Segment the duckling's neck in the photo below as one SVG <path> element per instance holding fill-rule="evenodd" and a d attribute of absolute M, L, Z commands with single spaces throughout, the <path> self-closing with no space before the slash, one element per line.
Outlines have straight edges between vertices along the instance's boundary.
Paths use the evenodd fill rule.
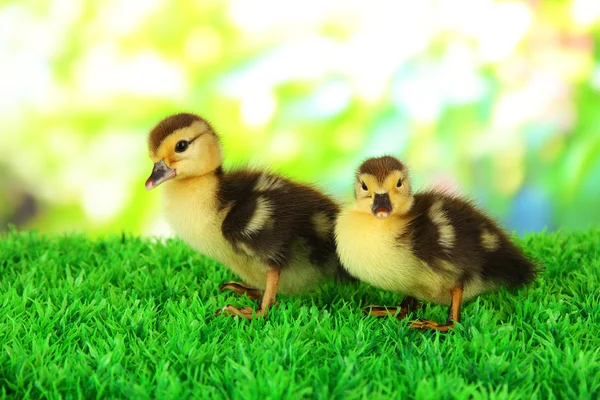
<path fill-rule="evenodd" d="M 232 249 L 225 239 L 222 234 L 222 223 L 227 213 L 227 209 L 221 209 L 218 200 L 218 194 L 221 178 L 213 171 L 210 174 L 165 182 L 163 203 L 166 219 L 175 235 L 197 251 L 224 264 L 230 263 Z"/>
<path fill-rule="evenodd" d="M 217 201 L 217 197 L 220 181 L 217 171 L 213 171 L 203 175 L 177 179 L 170 181 L 164 182 L 164 199 L 166 208 L 173 206 L 187 208 L 183 205 L 192 203 L 201 208 L 195 208 L 196 212 L 200 211 L 213 212 L 218 206 Z"/>

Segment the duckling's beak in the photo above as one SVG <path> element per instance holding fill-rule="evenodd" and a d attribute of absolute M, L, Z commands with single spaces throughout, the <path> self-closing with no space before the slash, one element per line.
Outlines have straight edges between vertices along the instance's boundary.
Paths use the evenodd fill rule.
<path fill-rule="evenodd" d="M 163 160 L 156 163 L 155 162 L 153 170 L 150 176 L 147 180 L 145 184 L 146 189 L 150 190 L 154 188 L 164 182 L 173 178 L 177 175 L 176 170 L 168 167 Z"/>
<path fill-rule="evenodd" d="M 386 219 L 390 215 L 392 211 L 392 207 L 388 193 L 380 194 L 374 193 L 374 199 L 372 209 L 372 213 L 379 219 Z"/>

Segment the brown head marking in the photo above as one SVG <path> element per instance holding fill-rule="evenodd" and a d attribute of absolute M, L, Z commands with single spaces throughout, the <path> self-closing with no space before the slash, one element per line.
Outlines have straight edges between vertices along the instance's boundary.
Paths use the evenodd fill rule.
<path fill-rule="evenodd" d="M 188 113 L 180 113 L 168 117 L 159 122 L 152 130 L 149 135 L 148 141 L 149 149 L 152 153 L 156 153 L 161 144 L 164 139 L 177 130 L 188 127 L 197 121 L 204 121 L 202 118 L 194 114 Z"/>
<path fill-rule="evenodd" d="M 404 164 L 397 159 L 391 156 L 381 156 L 383 157 L 371 158 L 361 164 L 357 172 L 357 179 L 362 174 L 368 174 L 372 175 L 381 183 L 383 183 L 386 177 L 393 171 L 397 170 L 405 172 L 406 168 Z"/>

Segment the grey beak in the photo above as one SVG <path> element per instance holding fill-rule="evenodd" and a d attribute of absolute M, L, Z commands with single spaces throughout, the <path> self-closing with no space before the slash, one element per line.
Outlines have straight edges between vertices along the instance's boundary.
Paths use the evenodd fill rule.
<path fill-rule="evenodd" d="M 175 177 L 177 175 L 175 169 L 171 169 L 165 164 L 164 160 L 156 163 L 149 178 L 147 180 L 145 184 L 146 189 L 150 190 L 154 188 L 164 182 Z"/>
<path fill-rule="evenodd" d="M 392 211 L 392 206 L 389 195 L 388 193 L 380 194 L 375 193 L 372 208 L 372 212 L 377 218 L 384 219 L 390 215 Z"/>

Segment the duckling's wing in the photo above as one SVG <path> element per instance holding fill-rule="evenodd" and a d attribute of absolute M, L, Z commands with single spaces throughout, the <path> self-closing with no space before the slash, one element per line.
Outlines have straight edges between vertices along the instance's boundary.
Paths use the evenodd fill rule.
<path fill-rule="evenodd" d="M 333 223 L 338 210 L 337 205 L 327 197 L 311 187 L 292 182 L 274 174 L 241 171 L 223 178 L 220 200 L 224 208 L 230 207 L 222 225 L 222 231 L 225 238 L 235 247 L 251 256 L 257 257 L 271 265 L 283 267 L 289 263 L 295 245 L 299 243 L 308 248 L 311 260 L 315 264 L 324 263 L 336 254 L 333 238 Z"/>
<path fill-rule="evenodd" d="M 480 210 L 471 201 L 445 194 L 432 192 L 416 195 L 417 213 L 413 221 L 415 253 L 431 265 L 451 265 L 459 274 L 460 283 L 464 285 L 476 278 L 492 283 L 504 283 L 510 286 L 518 286 L 531 280 L 535 273 L 535 266 L 510 239 L 508 235 L 495 221 Z"/>
<path fill-rule="evenodd" d="M 440 221 L 434 221 L 435 217 L 432 219 L 432 207 L 435 201 L 435 195 L 431 193 L 415 194 L 413 205 L 408 215 L 410 222 L 404 235 L 400 239 L 403 240 L 405 235 L 409 235 L 411 247 L 415 255 L 428 264 L 434 266 L 437 259 L 444 259 L 448 257 L 445 247 L 442 246 L 439 225 Z"/>
<path fill-rule="evenodd" d="M 475 206 L 472 202 L 459 198 L 448 196 L 445 200 L 449 213 L 449 217 L 456 230 L 458 236 L 461 240 L 456 242 L 456 246 L 452 253 L 453 258 L 461 265 L 477 264 L 477 271 L 484 280 L 505 284 L 510 287 L 518 287 L 530 282 L 535 278 L 537 266 L 511 239 L 508 233 L 497 222 Z"/>

